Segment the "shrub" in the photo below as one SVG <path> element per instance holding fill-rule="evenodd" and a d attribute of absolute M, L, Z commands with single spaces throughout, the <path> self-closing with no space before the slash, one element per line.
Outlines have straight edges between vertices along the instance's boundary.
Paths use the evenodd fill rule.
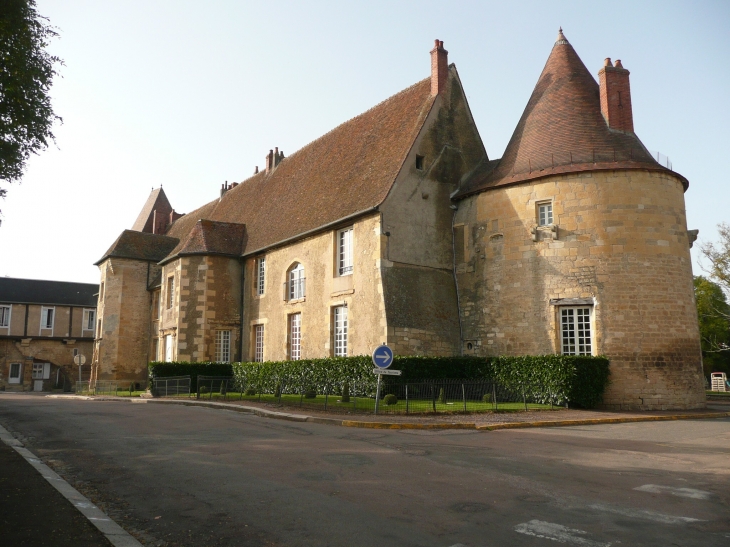
<path fill-rule="evenodd" d="M 313 399 L 317 397 L 317 391 L 313 389 L 309 388 L 311 389 L 307 389 L 304 393 L 304 398 L 311 399 Z"/>
<path fill-rule="evenodd" d="M 198 391 L 202 394 L 210 392 L 207 386 L 200 386 Z"/>
<path fill-rule="evenodd" d="M 389 406 L 397 404 L 398 402 L 396 395 L 392 394 L 388 394 L 383 397 L 383 403 Z"/>
<path fill-rule="evenodd" d="M 442 404 L 445 404 L 446 402 L 446 398 L 444 388 L 441 388 L 438 397 L 438 402 Z"/>
<path fill-rule="evenodd" d="M 342 390 L 341 401 L 343 403 L 350 403 L 349 384 L 345 383 Z"/>
<path fill-rule="evenodd" d="M 485 393 L 482 398 L 482 402 L 487 403 L 491 403 L 492 401 L 492 394 L 490 393 Z"/>
<path fill-rule="evenodd" d="M 277 383 L 276 388 L 275 386 L 274 396 L 278 398 L 281 397 L 281 392 L 282 388 L 281 383 Z"/>
<path fill-rule="evenodd" d="M 244 395 L 249 396 L 253 396 L 257 394 L 256 388 L 252 386 L 248 386 L 250 387 L 247 387 L 244 393 Z"/>

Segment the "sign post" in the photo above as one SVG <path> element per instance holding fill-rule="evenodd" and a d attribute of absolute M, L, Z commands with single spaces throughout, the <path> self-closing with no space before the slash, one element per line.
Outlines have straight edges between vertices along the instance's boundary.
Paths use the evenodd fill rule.
<path fill-rule="evenodd" d="M 377 415 L 379 405 L 380 395 L 381 379 L 383 374 L 396 375 L 400 375 L 400 371 L 394 371 L 387 370 L 391 365 L 393 361 L 393 350 L 384 344 L 375 349 L 372 354 L 372 359 L 373 363 L 376 367 L 373 371 L 378 377 L 377 382 L 375 408 L 375 415 Z"/>
<path fill-rule="evenodd" d="M 79 369 L 79 376 L 78 383 L 81 384 L 82 378 L 82 371 L 81 367 L 85 364 L 86 360 L 84 355 L 79 353 L 79 354 L 75 355 L 74 358 L 74 363 L 78 365 Z"/>

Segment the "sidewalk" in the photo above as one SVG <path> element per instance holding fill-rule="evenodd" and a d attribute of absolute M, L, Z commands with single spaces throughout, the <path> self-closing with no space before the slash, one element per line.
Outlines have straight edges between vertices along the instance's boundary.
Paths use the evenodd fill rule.
<path fill-rule="evenodd" d="M 609 424 L 688 419 L 705 419 L 730 417 L 730 406 L 708 401 L 708 409 L 673 411 L 611 411 L 564 409 L 511 412 L 492 412 L 469 414 L 439 414 L 379 415 L 323 412 L 312 409 L 235 400 L 223 402 L 189 399 L 138 398 L 102 396 L 47 395 L 52 398 L 72 398 L 99 401 L 117 401 L 138 404 L 173 404 L 204 407 L 252 414 L 263 417 L 293 421 L 318 423 L 338 426 L 380 429 L 472 429 L 488 431 L 519 428 Z"/>

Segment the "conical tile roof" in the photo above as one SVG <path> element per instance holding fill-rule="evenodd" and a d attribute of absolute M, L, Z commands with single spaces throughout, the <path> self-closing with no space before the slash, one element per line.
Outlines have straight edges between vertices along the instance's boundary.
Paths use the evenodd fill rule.
<path fill-rule="evenodd" d="M 635 133 L 622 132 L 609 128 L 601 112 L 599 86 L 561 30 L 541 75 L 501 160 L 483 165 L 461 189 L 459 197 L 493 187 L 506 185 L 560 173 L 626 168 L 670 171 L 654 160 Z M 688 183 L 684 177 L 675 173 L 687 188 Z"/>

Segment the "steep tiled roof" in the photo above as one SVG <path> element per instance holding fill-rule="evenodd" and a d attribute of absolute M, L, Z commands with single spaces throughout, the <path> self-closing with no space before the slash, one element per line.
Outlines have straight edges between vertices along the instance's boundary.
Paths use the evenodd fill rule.
<path fill-rule="evenodd" d="M 99 284 L 94 284 L 41 280 L 10 278 L 0 277 L 0 302 L 5 304 L 14 303 L 33 304 L 62 305 L 96 307 Z"/>
<path fill-rule="evenodd" d="M 140 232 L 132 230 L 124 230 L 123 232 L 95 265 L 99 265 L 105 260 L 110 257 L 125 258 L 158 262 L 168 255 L 178 243 L 180 239 L 163 235 Z"/>
<path fill-rule="evenodd" d="M 380 205 L 386 197 L 407 155 L 433 104 L 434 98 L 431 94 L 431 82 L 430 77 L 395 95 L 366 112 L 344 123 L 285 159 L 269 173 L 263 171 L 227 191 L 207 219 L 245 224 L 248 238 L 243 253 L 252 252 L 311 231 Z M 175 222 L 173 228 L 186 217 Z"/>
<path fill-rule="evenodd" d="M 132 228 L 132 230 L 140 232 L 152 232 L 153 216 L 153 211 L 157 210 L 165 215 L 169 215 L 172 210 L 172 208 L 161 186 L 159 189 L 153 189 Z"/>
<path fill-rule="evenodd" d="M 494 187 L 506 185 L 560 173 L 622 168 L 645 169 L 671 172 L 654 160 L 636 135 L 610 129 L 601 112 L 598 84 L 561 32 L 501 160 L 484 165 L 460 190 L 458 197 Z M 680 175 L 674 173 L 687 188 L 688 182 Z"/>
<path fill-rule="evenodd" d="M 197 222 L 184 241 L 175 249 L 180 249 L 167 257 L 188 255 L 211 254 L 232 256 L 237 257 L 241 255 L 245 232 L 245 225 L 232 223 L 220 222 L 202 219 Z"/>

